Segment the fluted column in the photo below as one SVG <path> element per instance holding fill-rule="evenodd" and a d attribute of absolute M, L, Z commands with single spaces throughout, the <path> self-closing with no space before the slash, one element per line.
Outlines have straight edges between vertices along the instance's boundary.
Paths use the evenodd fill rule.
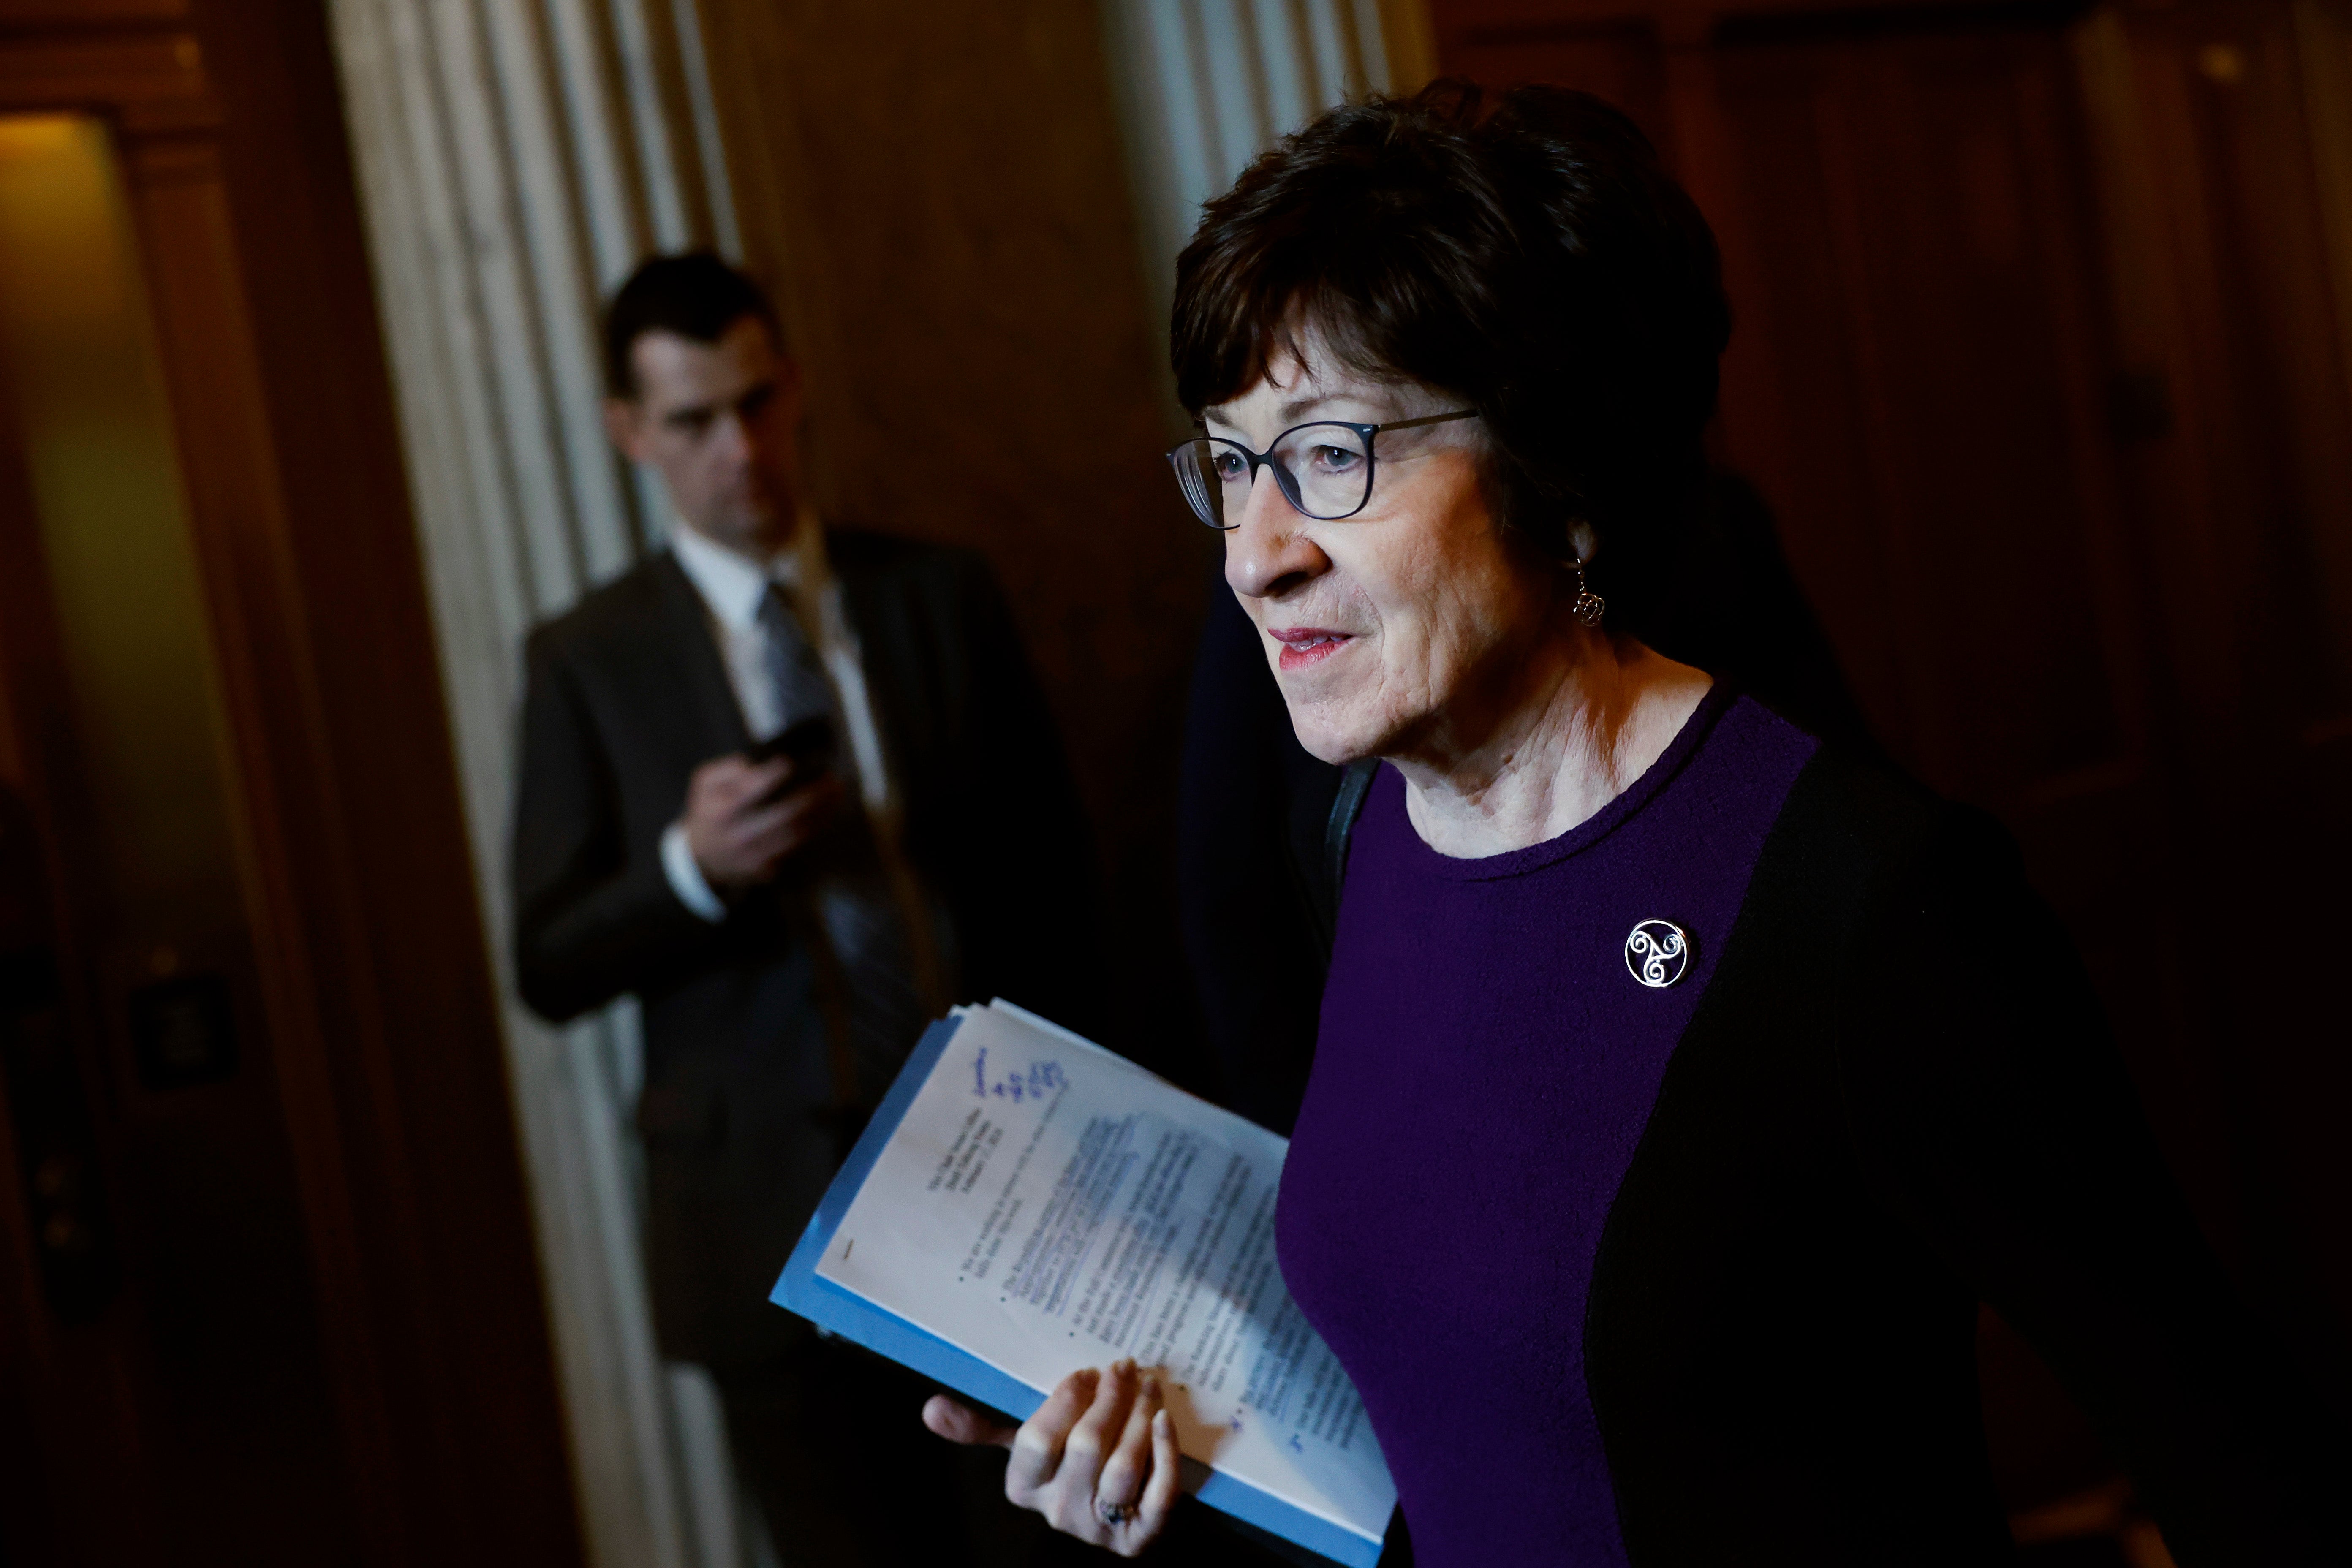
<path fill-rule="evenodd" d="M 598 300 L 647 251 L 702 244 L 739 248 L 692 0 L 331 0 L 333 24 L 461 766 L 479 889 L 510 1000 L 505 846 L 515 772 L 521 642 L 528 626 L 628 566 L 661 531 L 652 494 L 611 452 L 599 427 Z M 735 1568 L 736 1519 L 708 1385 L 658 1363 L 639 1258 L 635 1154 L 625 1121 L 639 1070 L 635 1014 L 623 1007 L 564 1030 L 551 1029 L 509 1000 L 506 1035 L 584 1520 L 594 1559 L 610 1568 Z"/>
<path fill-rule="evenodd" d="M 1198 221 L 1202 203 L 1223 192 L 1256 153 L 1335 103 L 1367 93 L 1412 90 L 1433 74 L 1433 50 L 1423 0 L 1103 0 L 1106 42 L 1122 110 L 1155 331 L 1164 334 L 1175 259 Z"/>

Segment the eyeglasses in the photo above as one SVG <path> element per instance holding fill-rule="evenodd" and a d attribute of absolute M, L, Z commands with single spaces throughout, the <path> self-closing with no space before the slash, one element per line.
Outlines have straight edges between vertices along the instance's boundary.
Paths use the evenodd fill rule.
<path fill-rule="evenodd" d="M 1187 500 L 1202 523 L 1223 531 L 1236 527 L 1260 468 L 1270 468 L 1286 500 L 1303 516 L 1320 521 L 1336 521 L 1355 515 L 1370 502 L 1375 470 L 1374 437 L 1381 432 L 1432 425 L 1477 416 L 1474 409 L 1380 424 L 1360 424 L 1327 421 L 1299 425 L 1283 432 L 1263 454 L 1227 438 L 1202 436 L 1179 443 L 1165 454 Z"/>

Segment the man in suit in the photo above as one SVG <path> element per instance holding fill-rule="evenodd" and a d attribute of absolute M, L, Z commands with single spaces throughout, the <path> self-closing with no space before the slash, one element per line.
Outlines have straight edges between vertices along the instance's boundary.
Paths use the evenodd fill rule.
<path fill-rule="evenodd" d="M 642 1005 L 646 1063 L 637 1117 L 647 1172 L 646 1258 L 662 1353 L 708 1366 L 720 1391 L 739 1470 L 789 1563 L 922 1562 L 956 1548 L 948 1450 L 920 1430 L 921 1387 L 769 1305 L 765 1296 L 837 1164 L 929 1018 L 950 1002 L 1001 994 L 1082 1029 L 1094 1026 L 1091 879 L 1084 824 L 1057 737 L 990 570 L 973 554 L 820 524 L 800 483 L 801 380 L 757 286 L 713 256 L 702 253 L 649 260 L 618 290 L 606 313 L 607 429 L 621 452 L 657 472 L 672 511 L 672 543 L 530 636 L 521 773 L 512 850 L 517 973 L 526 1003 L 558 1022 L 633 992 Z"/>

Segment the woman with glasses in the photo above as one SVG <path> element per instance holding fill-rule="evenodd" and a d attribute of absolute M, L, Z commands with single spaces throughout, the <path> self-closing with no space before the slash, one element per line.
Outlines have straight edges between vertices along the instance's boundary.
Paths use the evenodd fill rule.
<path fill-rule="evenodd" d="M 1227 581 L 1255 625 L 1302 745 L 1329 763 L 1381 761 L 1352 833 L 1314 1064 L 1278 1196 L 1278 1252 L 1286 1283 L 1360 1390 L 1423 1565 L 1993 1563 L 2013 1553 L 1986 1464 L 1972 1348 L 1979 1300 L 2028 1336 L 2099 1421 L 2181 1563 L 2345 1562 L 2344 1452 L 2233 1297 L 2158 1159 L 2081 966 L 1999 826 L 1815 738 L 1643 639 L 1672 590 L 1729 323 L 1710 231 L 1630 121 L 1587 96 L 1528 88 L 1495 99 L 1442 83 L 1414 98 L 1339 108 L 1262 157 L 1207 214 L 1180 263 L 1172 342 L 1180 392 L 1201 428 L 1169 457 L 1193 512 L 1224 535 Z M 1076 1374 L 1014 1435 L 942 1398 L 925 1414 L 945 1436 L 1011 1444 L 1008 1491 L 1075 1534 L 1132 1553 L 1160 1531 L 1177 1493 L 1176 1451 L 1150 1369 Z"/>

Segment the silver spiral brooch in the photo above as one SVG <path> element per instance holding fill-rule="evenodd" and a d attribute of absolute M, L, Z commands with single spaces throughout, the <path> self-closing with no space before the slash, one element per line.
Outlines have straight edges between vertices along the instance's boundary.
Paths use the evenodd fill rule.
<path fill-rule="evenodd" d="M 1672 922 L 1660 920 L 1645 920 L 1637 923 L 1625 942 L 1624 957 L 1629 973 L 1643 986 L 1661 989 L 1673 985 L 1684 975 L 1690 959 L 1690 943 L 1684 930 Z"/>

